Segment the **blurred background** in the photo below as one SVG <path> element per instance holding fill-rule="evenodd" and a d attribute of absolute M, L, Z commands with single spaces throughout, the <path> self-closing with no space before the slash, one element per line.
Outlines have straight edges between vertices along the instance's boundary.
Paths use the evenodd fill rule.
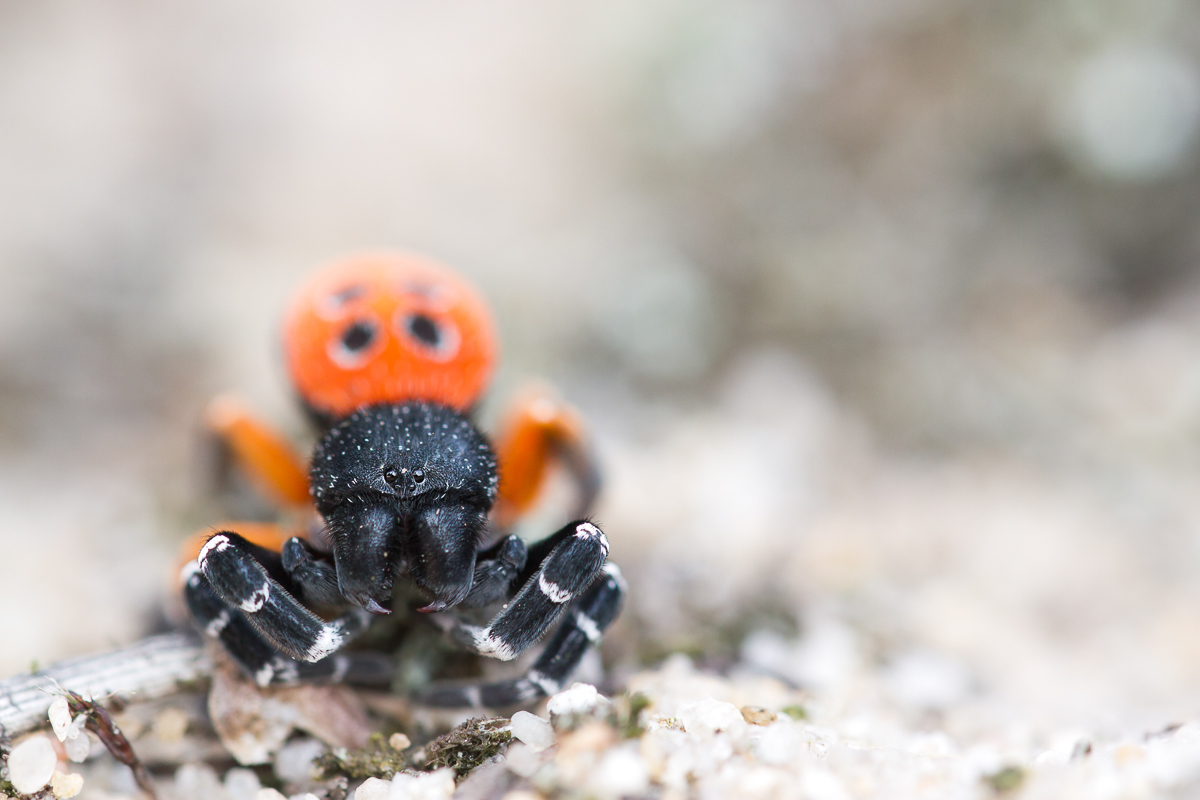
<path fill-rule="evenodd" d="M 590 418 L 609 481 L 598 516 L 633 589 L 604 655 L 617 676 L 678 650 L 713 669 L 768 672 L 810 689 L 827 714 L 861 711 L 966 735 L 1167 724 L 1200 714 L 1200 7 L 1180 0 L 647 0 L 394 3 L 47 1 L 0 8 L 0 674 L 132 640 L 145 632 L 168 592 L 176 542 L 214 520 L 196 479 L 200 412 L 209 397 L 231 388 L 300 441 L 307 435 L 282 373 L 276 327 L 291 288 L 314 266 L 357 248 L 406 248 L 439 257 L 473 278 L 495 306 L 505 361 L 482 419 L 492 420 L 521 381 L 545 375 Z"/>

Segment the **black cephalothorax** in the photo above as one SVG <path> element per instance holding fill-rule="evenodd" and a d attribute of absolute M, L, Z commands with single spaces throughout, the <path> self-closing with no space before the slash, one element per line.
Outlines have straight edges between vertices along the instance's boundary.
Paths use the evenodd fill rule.
<path fill-rule="evenodd" d="M 329 431 L 315 451 L 310 476 L 313 499 L 325 522 L 335 561 L 341 594 L 359 607 L 376 612 L 389 608 L 394 577 L 407 577 L 432 598 L 425 610 L 440 611 L 460 603 L 471 589 L 477 548 L 483 540 L 498 481 L 495 456 L 486 440 L 469 421 L 451 409 L 426 403 L 374 406 L 352 414 Z"/>
<path fill-rule="evenodd" d="M 189 569 L 185 592 L 192 615 L 261 684 L 317 679 L 378 680 L 381 662 L 333 654 L 366 627 L 371 615 L 391 612 L 397 580 L 410 581 L 428 599 L 421 612 L 481 607 L 506 600 L 502 610 L 484 627 L 453 617 L 442 625 L 457 643 L 477 653 L 507 660 L 528 649 L 561 619 L 565 619 L 531 670 L 521 679 L 491 685 L 430 688 L 418 699 L 436 705 L 508 705 L 557 691 L 619 611 L 624 589 L 618 569 L 606 561 L 609 547 L 605 536 L 592 522 L 579 519 L 531 546 L 513 534 L 495 540 L 487 521 L 498 487 L 496 458 L 487 440 L 465 416 L 444 406 L 423 402 L 367 406 L 331 426 L 314 452 L 310 474 L 311 494 L 324 521 L 327 549 L 298 538 L 290 539 L 279 553 L 256 546 L 230 530 L 213 534 Z"/>

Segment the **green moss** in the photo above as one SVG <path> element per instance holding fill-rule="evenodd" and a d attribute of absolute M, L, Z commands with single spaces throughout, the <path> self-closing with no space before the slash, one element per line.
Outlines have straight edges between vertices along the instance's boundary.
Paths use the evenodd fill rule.
<path fill-rule="evenodd" d="M 640 720 L 641 713 L 653 703 L 646 695 L 638 692 L 632 694 L 624 695 L 617 699 L 615 727 L 624 739 L 639 738 L 644 734 L 645 730 Z"/>
<path fill-rule="evenodd" d="M 11 742 L 1 729 L 0 731 L 0 767 L 4 767 L 7 763 L 8 756 L 11 751 Z M 0 778 L 0 795 L 12 797 L 18 796 L 16 790 L 8 780 Z"/>
<path fill-rule="evenodd" d="M 782 707 L 781 712 L 796 721 L 803 721 L 808 719 L 808 714 L 806 710 L 802 705 L 795 704 Z"/>
<path fill-rule="evenodd" d="M 983 782 L 999 793 L 1003 793 L 1015 790 L 1023 783 L 1025 776 L 1025 771 L 1017 766 L 1008 766 L 991 775 L 984 776 Z"/>
<path fill-rule="evenodd" d="M 423 767 L 430 770 L 445 767 L 453 768 L 458 777 L 464 776 L 476 767 L 502 752 L 513 737 L 510 731 L 506 729 L 509 723 L 507 719 L 490 719 L 475 718 L 467 721 L 431 742 L 424 748 L 426 761 Z"/>
<path fill-rule="evenodd" d="M 373 777 L 386 780 L 410 766 L 406 756 L 389 745 L 382 734 L 372 734 L 366 747 L 353 749 L 337 748 L 317 758 L 314 763 L 322 779 L 343 776 L 353 779 L 363 779 Z"/>

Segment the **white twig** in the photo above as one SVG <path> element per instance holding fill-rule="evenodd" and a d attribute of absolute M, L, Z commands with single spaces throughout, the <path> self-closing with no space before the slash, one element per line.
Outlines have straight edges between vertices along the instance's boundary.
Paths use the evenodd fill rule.
<path fill-rule="evenodd" d="M 122 649 L 100 654 L 83 656 L 51 665 L 35 673 L 0 680 L 0 730 L 9 735 L 20 733 L 46 722 L 47 711 L 54 698 L 65 688 L 86 697 L 98 698 L 118 692 L 131 694 L 140 700 L 158 698 L 174 692 L 183 684 L 206 678 L 212 674 L 212 665 L 201 642 L 195 637 L 180 632 L 146 638 Z"/>

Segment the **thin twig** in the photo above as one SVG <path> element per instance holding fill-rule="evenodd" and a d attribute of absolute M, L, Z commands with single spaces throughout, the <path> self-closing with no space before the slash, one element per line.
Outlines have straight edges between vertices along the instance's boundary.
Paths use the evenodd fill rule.
<path fill-rule="evenodd" d="M 66 689 L 86 697 L 98 698 L 117 693 L 131 694 L 140 700 L 154 699 L 178 691 L 183 685 L 207 678 L 212 674 L 212 665 L 199 638 L 183 633 L 170 633 L 144 639 L 124 648 L 105 653 L 84 656 L 57 663 L 37 672 L 0 680 L 0 731 L 12 736 L 47 722 L 47 711 L 52 701 Z"/>

